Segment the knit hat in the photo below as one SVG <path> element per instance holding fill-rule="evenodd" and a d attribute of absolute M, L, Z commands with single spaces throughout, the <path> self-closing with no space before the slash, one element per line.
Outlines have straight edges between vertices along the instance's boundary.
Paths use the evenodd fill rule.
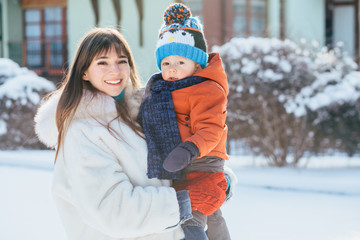
<path fill-rule="evenodd" d="M 156 48 L 156 52 L 155 52 L 158 68 L 161 69 L 161 62 L 163 58 L 173 55 L 179 55 L 190 59 L 199 64 L 205 69 L 208 58 L 206 41 L 204 37 L 202 25 L 197 17 L 192 17 L 190 9 L 186 6 L 180 3 L 171 4 L 165 11 L 164 16 L 164 23 L 159 32 L 159 37 Z"/>

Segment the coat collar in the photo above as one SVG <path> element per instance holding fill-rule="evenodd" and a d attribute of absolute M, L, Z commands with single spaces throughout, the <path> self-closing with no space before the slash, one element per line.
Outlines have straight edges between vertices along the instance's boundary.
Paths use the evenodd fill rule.
<path fill-rule="evenodd" d="M 111 121 L 117 116 L 117 112 L 115 103 L 115 99 L 103 93 L 99 93 L 95 95 L 88 90 L 84 90 L 82 98 L 76 111 L 73 120 L 77 120 L 94 118 L 103 122 L 107 122 Z M 61 94 L 58 92 L 51 95 L 51 97 L 41 104 L 37 111 L 36 115 L 34 119 L 35 123 L 35 131 L 40 141 L 50 148 L 56 148 L 57 143 L 58 132 L 56 124 L 56 110 Z M 130 87 L 125 96 L 125 100 L 128 105 L 131 117 L 136 117 L 142 100 L 143 93 L 143 89 L 134 90 Z"/>

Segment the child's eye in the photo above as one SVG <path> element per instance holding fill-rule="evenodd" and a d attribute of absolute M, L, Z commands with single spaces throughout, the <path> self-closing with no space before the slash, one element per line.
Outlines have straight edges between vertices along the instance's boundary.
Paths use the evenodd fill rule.
<path fill-rule="evenodd" d="M 164 66 L 168 66 L 170 64 L 167 62 L 163 62 L 162 65 Z"/>
<path fill-rule="evenodd" d="M 182 65 L 186 63 L 183 61 L 179 61 L 179 65 Z"/>

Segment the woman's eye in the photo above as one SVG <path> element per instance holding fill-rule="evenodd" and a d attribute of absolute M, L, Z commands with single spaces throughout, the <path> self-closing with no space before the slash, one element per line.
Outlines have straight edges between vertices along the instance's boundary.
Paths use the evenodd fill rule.
<path fill-rule="evenodd" d="M 127 64 L 129 62 L 126 60 L 123 60 L 119 61 L 119 64 Z"/>
<path fill-rule="evenodd" d="M 98 61 L 98 65 L 104 65 L 108 64 L 104 61 L 100 61 L 99 63 Z"/>

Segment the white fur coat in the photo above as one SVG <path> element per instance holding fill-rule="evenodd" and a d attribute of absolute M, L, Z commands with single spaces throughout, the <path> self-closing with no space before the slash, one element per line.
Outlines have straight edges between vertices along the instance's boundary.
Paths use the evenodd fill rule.
<path fill-rule="evenodd" d="M 66 135 L 64 145 L 60 150 L 55 166 L 53 182 L 53 195 L 68 236 L 72 240 L 111 240 L 130 239 L 153 240 L 175 240 L 184 238 L 181 228 L 177 227 L 164 230 L 179 223 L 179 207 L 174 189 L 169 187 L 169 182 L 155 179 L 148 179 L 146 174 L 147 168 L 147 151 L 146 142 L 138 136 L 126 125 L 119 121 L 112 121 L 111 126 L 120 136 L 119 140 L 115 138 L 99 122 L 105 123 L 113 119 L 117 115 L 113 98 L 101 93 L 92 99 L 90 92 L 84 92 L 84 95 Z M 49 147 L 56 147 L 57 141 L 57 129 L 55 123 L 55 114 L 59 96 L 54 95 L 41 105 L 35 118 L 36 124 L 36 131 L 40 140 Z M 132 110 L 138 109 L 138 101 L 132 101 L 132 96 L 126 96 Z"/>

